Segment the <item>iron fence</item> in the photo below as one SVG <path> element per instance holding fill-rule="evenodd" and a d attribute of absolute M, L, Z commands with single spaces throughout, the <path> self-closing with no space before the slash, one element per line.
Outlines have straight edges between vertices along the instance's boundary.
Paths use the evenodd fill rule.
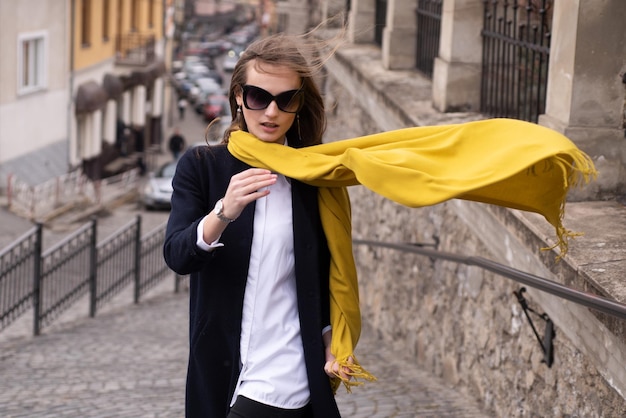
<path fill-rule="evenodd" d="M 90 315 L 94 316 L 99 309 L 132 282 L 135 277 L 139 272 L 137 257 L 140 253 L 141 241 L 140 235 L 141 227 L 141 217 L 137 215 L 137 218 L 121 228 L 97 246 L 96 276 L 93 283 L 95 290 L 91 293 L 95 299 L 91 301 Z"/>
<path fill-rule="evenodd" d="M 153 287 L 171 271 L 164 262 L 162 249 L 165 238 L 166 224 L 163 224 L 161 227 L 157 228 L 142 238 L 141 242 L 140 263 L 140 272 L 137 276 L 138 281 L 135 287 L 135 303 L 139 302 L 140 296 L 144 294 Z M 176 275 L 175 292 L 179 291 L 178 282 L 183 279 Z"/>
<path fill-rule="evenodd" d="M 139 169 L 135 168 L 119 174 L 102 179 L 97 185 L 86 176 L 81 169 L 51 179 L 35 186 L 30 185 L 14 174 L 10 174 L 7 179 L 7 189 L 8 209 L 21 216 L 32 220 L 36 219 L 43 220 L 54 217 L 57 210 L 77 205 L 81 203 L 90 204 L 99 204 L 103 200 L 109 200 L 130 192 L 136 188 L 140 177 Z M 150 160 L 154 158 L 155 150 L 146 154 Z"/>
<path fill-rule="evenodd" d="M 48 325 L 57 318 L 82 296 L 87 292 L 93 271 L 91 267 L 93 263 L 92 249 L 95 243 L 96 221 L 94 220 L 89 224 L 85 225 L 41 255 L 40 260 L 36 265 L 34 276 L 33 302 L 35 311 L 34 334 L 38 336 L 42 327 Z"/>
<path fill-rule="evenodd" d="M 416 11 L 417 44 L 416 59 L 416 68 L 430 78 L 432 78 L 434 63 L 434 59 L 438 56 L 439 48 L 442 7 L 443 0 L 418 0 Z"/>
<path fill-rule="evenodd" d="M 7 326 L 33 306 L 33 283 L 34 271 L 38 269 L 37 265 L 40 261 L 42 234 L 42 228 L 39 224 L 17 239 L 13 245 L 0 252 L 0 331 Z"/>
<path fill-rule="evenodd" d="M 38 224 L 0 253 L 0 332 L 32 307 L 33 313 L 33 334 L 39 335 L 43 327 L 49 325 L 82 297 L 89 294 L 90 316 L 94 316 L 99 309 L 130 284 L 134 282 L 134 302 L 138 303 L 143 295 L 171 272 L 164 261 L 162 253 L 166 224 L 161 225 L 142 237 L 141 232 L 141 216 L 122 227 L 100 243 L 96 243 L 97 229 L 97 219 L 92 220 L 46 251 L 42 252 L 42 225 Z M 175 291 L 179 291 L 181 284 L 186 278 L 175 276 Z"/>
<path fill-rule="evenodd" d="M 537 123 L 538 116 L 545 111 L 546 92 L 550 49 L 551 21 L 553 0 L 484 0 L 484 20 L 482 33 L 483 44 L 481 95 L 481 112 L 494 117 L 508 117 Z"/>

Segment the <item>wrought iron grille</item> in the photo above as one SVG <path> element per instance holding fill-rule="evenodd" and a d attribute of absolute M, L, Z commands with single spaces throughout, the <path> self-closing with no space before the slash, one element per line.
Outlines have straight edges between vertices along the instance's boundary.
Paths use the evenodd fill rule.
<path fill-rule="evenodd" d="M 545 112 L 546 89 L 547 85 L 553 0 L 484 0 L 483 47 L 481 95 L 481 112 L 494 117 L 508 117 L 537 123 L 539 115 Z"/>
<path fill-rule="evenodd" d="M 42 253 L 42 226 L 39 224 L 0 252 L 0 332 L 32 307 L 34 323 L 34 334 L 39 335 L 42 328 L 56 319 L 82 297 L 89 293 L 90 315 L 95 316 L 96 310 L 123 290 L 129 284 L 134 282 L 134 302 L 138 303 L 141 296 L 171 272 L 163 259 L 162 250 L 166 227 L 165 223 L 141 238 L 141 216 L 122 227 L 96 246 L 97 219 L 83 226 L 50 249 Z M 175 276 L 175 291 L 178 292 L 185 277 Z"/>
<path fill-rule="evenodd" d="M 434 63 L 434 59 L 438 56 L 439 48 L 442 7 L 443 0 L 418 0 L 416 11 L 417 42 L 416 61 L 416 68 L 428 77 L 432 78 Z"/>
<path fill-rule="evenodd" d="M 15 244 L 0 253 L 0 330 L 5 328 L 32 306 L 33 296 L 33 282 L 35 263 L 35 259 L 40 256 L 42 227 L 39 225 L 18 238 Z"/>
<path fill-rule="evenodd" d="M 156 57 L 155 48 L 156 43 L 154 35 L 148 35 L 137 33 L 130 33 L 123 35 L 118 35 L 116 38 L 116 61 L 121 64 L 140 65 L 145 65 L 154 62 Z"/>
<path fill-rule="evenodd" d="M 383 31 L 386 25 L 387 4 L 387 0 L 375 0 L 375 41 L 377 45 L 382 46 Z"/>
<path fill-rule="evenodd" d="M 35 274 L 35 334 L 39 334 L 40 327 L 47 325 L 59 316 L 78 299 L 88 292 L 91 272 L 90 264 L 93 263 L 91 249 L 95 245 L 96 223 L 94 219 L 91 223 L 85 225 L 41 255 L 41 274 Z"/>
<path fill-rule="evenodd" d="M 155 229 L 149 234 L 143 237 L 141 243 L 141 259 L 139 279 L 139 283 L 136 287 L 136 293 L 135 298 L 136 302 L 139 300 L 140 296 L 144 294 L 155 285 L 170 272 L 163 258 L 163 244 L 165 240 L 166 222 L 163 225 Z"/>
<path fill-rule="evenodd" d="M 107 239 L 97 246 L 97 275 L 95 281 L 95 304 L 92 300 L 92 309 L 91 316 L 95 316 L 95 310 L 100 309 L 104 303 L 110 300 L 132 282 L 137 272 L 137 265 L 136 254 L 138 253 L 140 245 L 140 232 L 141 218 L 138 217 L 119 229 Z"/>

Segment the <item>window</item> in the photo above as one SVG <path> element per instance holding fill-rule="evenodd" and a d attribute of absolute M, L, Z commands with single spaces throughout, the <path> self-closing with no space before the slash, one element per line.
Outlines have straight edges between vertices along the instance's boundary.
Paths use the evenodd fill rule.
<path fill-rule="evenodd" d="M 46 87 L 47 80 L 46 79 L 47 41 L 47 34 L 42 31 L 37 33 L 26 34 L 18 36 L 18 93 L 23 94 L 42 89 Z"/>
<path fill-rule="evenodd" d="M 81 19 L 81 42 L 82 46 L 89 46 L 91 42 L 90 32 L 91 30 L 91 0 L 82 0 Z"/>
<path fill-rule="evenodd" d="M 85 147 L 85 145 L 89 139 L 89 124 L 88 115 L 83 114 L 77 116 L 76 121 L 76 131 L 77 135 L 76 140 L 76 145 L 74 157 L 74 160 L 80 160 L 83 158 Z"/>
<path fill-rule="evenodd" d="M 148 13 L 148 24 L 150 28 L 153 28 L 154 26 L 154 2 L 153 0 L 149 0 L 148 5 L 149 8 Z"/>
<path fill-rule="evenodd" d="M 119 0 L 117 1 L 116 12 L 117 17 L 116 15 L 117 20 L 116 25 L 116 33 L 119 39 L 119 34 L 121 34 L 123 30 L 123 22 L 122 18 L 125 12 L 123 0 Z"/>
<path fill-rule="evenodd" d="M 131 30 L 134 31 L 138 31 L 139 29 L 139 2 L 136 0 L 132 0 L 131 5 Z"/>
<path fill-rule="evenodd" d="M 104 41 L 108 41 L 109 37 L 109 32 L 110 10 L 110 4 L 109 0 L 103 0 L 102 21 L 102 31 L 103 29 L 102 36 Z"/>

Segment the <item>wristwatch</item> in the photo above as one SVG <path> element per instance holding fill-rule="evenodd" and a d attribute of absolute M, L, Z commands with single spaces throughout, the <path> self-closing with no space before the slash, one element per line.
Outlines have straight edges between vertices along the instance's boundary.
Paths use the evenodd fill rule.
<path fill-rule="evenodd" d="M 219 199 L 216 203 L 215 208 L 214 206 L 214 211 L 217 217 L 220 221 L 228 223 L 236 221 L 234 220 L 236 219 L 231 219 L 225 216 L 224 217 L 223 211 L 224 207 L 223 206 L 223 199 Z"/>

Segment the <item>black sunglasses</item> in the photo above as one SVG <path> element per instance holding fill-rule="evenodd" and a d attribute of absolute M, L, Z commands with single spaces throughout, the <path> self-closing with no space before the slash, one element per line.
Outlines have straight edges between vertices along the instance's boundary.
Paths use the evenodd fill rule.
<path fill-rule="evenodd" d="M 303 91 L 300 89 L 285 91 L 275 96 L 263 89 L 252 85 L 243 85 L 243 102 L 245 107 L 250 110 L 260 110 L 265 109 L 270 105 L 272 101 L 276 102 L 278 108 L 282 111 L 288 113 L 297 113 L 301 108 L 304 102 Z"/>

